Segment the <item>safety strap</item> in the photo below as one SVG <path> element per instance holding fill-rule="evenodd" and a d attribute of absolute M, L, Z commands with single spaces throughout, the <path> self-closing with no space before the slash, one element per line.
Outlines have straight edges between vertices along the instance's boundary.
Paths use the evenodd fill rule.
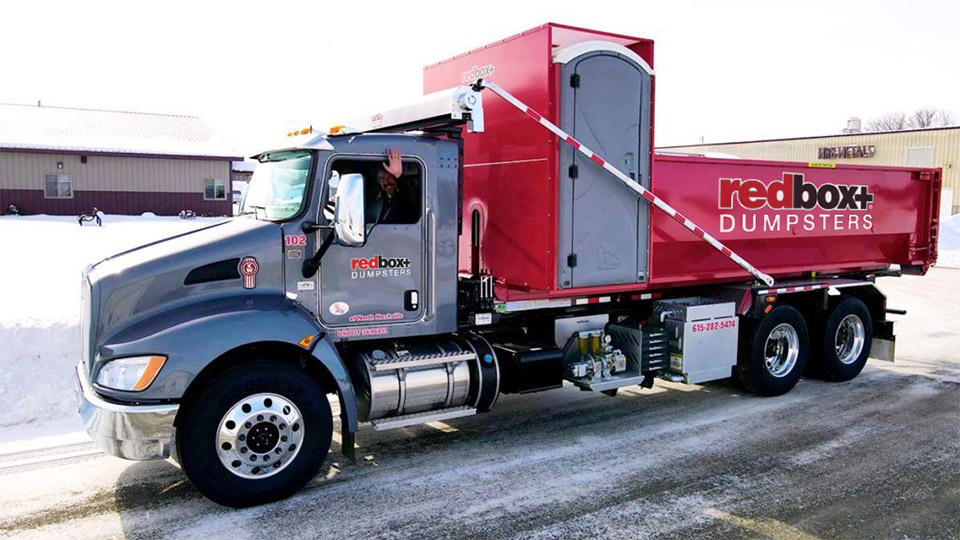
<path fill-rule="evenodd" d="M 621 181 L 628 187 L 692 232 L 698 237 L 730 259 L 761 282 L 769 286 L 773 285 L 774 281 L 772 277 L 762 272 L 732 251 L 719 241 L 661 199 L 616 168 L 575 139 L 509 93 L 492 82 L 480 79 L 472 86 L 478 91 L 484 88 L 488 89 L 536 121 L 541 125 L 572 146 L 581 153 L 602 167 Z"/>

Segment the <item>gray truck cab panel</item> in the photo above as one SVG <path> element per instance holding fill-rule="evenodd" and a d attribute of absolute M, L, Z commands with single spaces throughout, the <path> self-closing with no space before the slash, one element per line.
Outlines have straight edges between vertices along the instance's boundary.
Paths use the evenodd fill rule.
<path fill-rule="evenodd" d="M 312 312 L 333 341 L 359 340 L 422 335 L 433 335 L 456 331 L 457 322 L 456 305 L 459 148 L 455 142 L 435 138 L 385 134 L 335 136 L 326 140 L 334 147 L 332 152 L 322 152 L 317 168 L 317 179 L 307 212 L 298 219 L 283 224 L 286 293 Z M 304 222 L 329 225 L 331 213 L 323 210 L 331 195 L 330 179 L 334 171 L 346 164 L 370 163 L 365 173 L 368 199 L 376 198 L 379 187 L 374 172 L 384 161 L 386 148 L 397 148 L 403 156 L 405 175 L 417 170 L 420 207 L 418 220 L 414 223 L 394 224 L 372 223 L 375 219 L 368 215 L 368 231 L 365 244 L 357 248 L 333 243 L 326 253 L 315 276 L 303 277 L 301 257 L 306 258 L 314 253 L 329 230 L 303 233 Z M 417 300 L 412 306 L 409 301 L 412 295 Z"/>
<path fill-rule="evenodd" d="M 334 343 L 340 341 L 448 333 L 457 329 L 456 306 L 459 148 L 456 143 L 433 138 L 398 135 L 355 135 L 314 142 L 307 146 L 315 155 L 302 210 L 283 223 L 240 217 L 137 248 L 107 259 L 86 270 L 84 277 L 84 358 L 79 371 L 96 393 L 117 403 L 150 405 L 178 402 L 201 373 L 215 360 L 248 344 L 279 342 L 295 347 L 324 367 L 338 387 L 346 428 L 354 433 L 358 417 L 354 385 Z M 303 262 L 314 254 L 329 229 L 305 231 L 304 224 L 329 225 L 330 214 L 324 215 L 324 202 L 331 196 L 328 181 L 339 163 L 369 162 L 372 172 L 383 162 L 386 148 L 399 149 L 405 166 L 419 175 L 420 214 L 417 222 L 401 224 L 370 223 L 364 246 L 331 245 L 316 274 L 304 277 Z M 114 390 L 96 385 L 97 375 L 106 362 L 124 357 L 160 354 L 168 358 L 152 385 L 140 392 Z M 355 260 L 407 260 L 402 272 L 354 274 Z M 375 191 L 376 177 L 366 183 Z"/>

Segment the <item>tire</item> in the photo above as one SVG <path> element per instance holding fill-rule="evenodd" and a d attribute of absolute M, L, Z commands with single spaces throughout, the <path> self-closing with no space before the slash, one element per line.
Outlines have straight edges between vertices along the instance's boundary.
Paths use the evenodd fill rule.
<path fill-rule="evenodd" d="M 817 376 L 829 381 L 847 381 L 856 377 L 863 369 L 867 361 L 872 344 L 872 320 L 868 308 L 862 300 L 854 297 L 848 297 L 841 301 L 833 310 L 827 318 L 822 331 L 817 337 L 818 345 L 814 361 L 813 371 Z"/>
<path fill-rule="evenodd" d="M 217 377 L 181 412 L 176 437 L 178 459 L 187 477 L 200 493 L 218 504 L 237 508 L 257 505 L 285 498 L 295 493 L 317 474 L 329 451 L 333 429 L 331 410 L 324 391 L 318 383 L 298 369 L 276 361 L 259 360 L 229 370 Z"/>
<path fill-rule="evenodd" d="M 784 305 L 777 307 L 753 325 L 744 324 L 740 342 L 740 352 L 736 368 L 737 380 L 750 392 L 764 396 L 774 396 L 781 395 L 791 390 L 799 380 L 804 371 L 809 353 L 809 341 L 807 325 L 801 313 L 793 307 Z"/>

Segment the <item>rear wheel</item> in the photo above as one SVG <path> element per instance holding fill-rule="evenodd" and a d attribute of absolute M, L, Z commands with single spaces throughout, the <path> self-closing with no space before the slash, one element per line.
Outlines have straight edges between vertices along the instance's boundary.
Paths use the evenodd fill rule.
<path fill-rule="evenodd" d="M 824 324 L 814 368 L 816 374 L 825 379 L 835 381 L 846 381 L 855 378 L 865 366 L 872 344 L 872 320 L 868 308 L 861 299 L 849 297 L 840 302 L 831 313 Z"/>
<path fill-rule="evenodd" d="M 186 476 L 203 495 L 220 504 L 233 507 L 245 507 L 282 499 L 296 492 L 318 473 L 330 447 L 333 427 L 330 407 L 323 389 L 305 373 L 283 363 L 272 361 L 258 361 L 229 370 L 212 381 L 181 414 L 182 419 L 177 431 L 177 453 Z"/>
<path fill-rule="evenodd" d="M 774 396 L 786 393 L 795 386 L 804 370 L 809 352 L 808 329 L 803 317 L 795 308 L 788 306 L 778 306 L 754 325 L 743 325 L 744 331 L 741 337 L 740 352 L 736 369 L 737 378 L 746 389 L 754 393 L 765 396 Z"/>

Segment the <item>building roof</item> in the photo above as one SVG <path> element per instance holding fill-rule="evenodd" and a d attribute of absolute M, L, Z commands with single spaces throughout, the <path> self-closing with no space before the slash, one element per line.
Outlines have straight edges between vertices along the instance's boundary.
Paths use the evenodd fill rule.
<path fill-rule="evenodd" d="M 0 104 L 0 150 L 25 150 L 167 156 L 242 159 L 239 152 L 217 136 L 199 117 L 162 114 L 10 104 Z"/>
<path fill-rule="evenodd" d="M 841 133 L 828 135 L 824 135 L 801 137 L 777 138 L 740 141 L 732 141 L 708 143 L 700 143 L 681 145 L 659 146 L 656 148 L 660 149 L 702 147 L 739 144 L 747 144 L 818 139 L 826 139 L 840 137 L 875 136 L 892 135 L 905 133 L 934 131 L 945 130 L 960 130 L 960 126 L 944 126 L 946 127 L 923 128 L 888 131 L 862 131 L 858 133 Z"/>

